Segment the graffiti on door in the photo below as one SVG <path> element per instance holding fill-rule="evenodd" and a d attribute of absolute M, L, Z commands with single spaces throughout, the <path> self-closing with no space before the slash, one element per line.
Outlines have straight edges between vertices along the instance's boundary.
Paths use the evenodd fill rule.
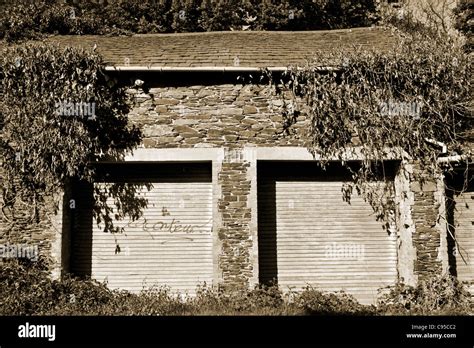
<path fill-rule="evenodd" d="M 154 239 L 151 232 L 161 232 L 174 234 L 178 235 L 205 234 L 211 233 L 212 223 L 212 218 L 201 224 L 197 224 L 182 222 L 179 217 L 173 217 L 170 211 L 167 207 L 163 207 L 161 211 L 162 217 L 157 220 L 156 218 L 149 218 L 145 217 L 135 221 L 131 221 L 124 226 L 125 231 L 128 229 L 134 228 L 141 229 L 146 232 L 149 232 L 151 237 Z M 192 238 L 183 235 L 182 238 L 193 240 Z"/>

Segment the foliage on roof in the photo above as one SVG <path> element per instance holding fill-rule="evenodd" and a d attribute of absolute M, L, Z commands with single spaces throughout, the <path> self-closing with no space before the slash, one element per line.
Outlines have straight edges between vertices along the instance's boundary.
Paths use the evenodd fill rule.
<path fill-rule="evenodd" d="M 85 0 L 77 1 L 41 0 L 35 1 L 20 0 L 0 6 L 0 37 L 10 41 L 37 37 L 42 34 L 58 34 L 63 35 L 149 33 L 194 32 L 232 30 L 309 30 L 334 29 L 369 26 L 376 21 L 376 1 L 372 0 L 317 0 L 243 0 L 130 0 L 126 1 L 114 0 Z"/>

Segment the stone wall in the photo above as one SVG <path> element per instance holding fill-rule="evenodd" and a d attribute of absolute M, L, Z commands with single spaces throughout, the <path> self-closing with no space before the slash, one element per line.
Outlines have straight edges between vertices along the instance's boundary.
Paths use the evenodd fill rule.
<path fill-rule="evenodd" d="M 251 234 L 255 232 L 255 212 L 250 201 L 251 187 L 250 167 L 256 163 L 239 157 L 239 149 L 253 147 L 293 146 L 304 148 L 309 144 L 309 120 L 300 115 L 298 123 L 292 127 L 293 133 L 288 135 L 283 131 L 281 111 L 284 106 L 281 100 L 274 95 L 268 86 L 229 84 L 211 84 L 171 87 L 153 87 L 147 93 L 137 90 L 128 90 L 135 100 L 130 115 L 130 122 L 140 127 L 144 136 L 141 148 L 224 148 L 231 158 L 222 158 L 217 175 L 221 192 L 217 209 L 220 226 L 217 230 L 219 246 L 218 259 L 220 278 L 224 286 L 240 287 L 249 285 L 255 277 L 255 244 Z M 439 251 L 444 237 L 437 224 L 439 209 L 438 189 L 435 183 L 429 180 L 421 186 L 417 181 L 409 184 L 413 199 L 404 212 L 407 216 L 411 214 L 411 220 L 414 226 L 413 233 L 405 233 L 407 237 L 411 236 L 413 247 L 413 271 L 405 272 L 421 279 L 442 271 Z M 41 253 L 52 254 L 67 269 L 67 261 L 59 256 L 68 252 L 61 243 L 61 231 L 56 230 L 53 224 L 42 223 L 34 227 L 25 226 L 9 232 L 6 223 L 3 219 L 0 223 L 0 243 L 11 242 L 41 243 Z"/>
<path fill-rule="evenodd" d="M 411 210 L 412 220 L 414 224 L 414 233 L 412 237 L 413 245 L 416 251 L 416 257 L 414 263 L 414 272 L 418 277 L 418 281 L 434 275 L 443 273 L 443 258 L 440 256 L 442 243 L 441 238 L 441 229 L 438 221 L 440 210 L 440 203 L 438 197 L 438 187 L 437 183 L 429 174 L 421 172 L 420 168 L 415 165 L 414 168 L 415 179 L 411 182 L 411 190 L 414 195 L 414 202 Z"/>
<path fill-rule="evenodd" d="M 0 246 L 2 249 L 2 253 L 7 253 L 3 260 L 15 258 L 15 247 L 16 249 L 16 255 L 35 262 L 41 260 L 53 269 L 57 267 L 56 260 L 52 256 L 57 254 L 56 246 L 57 238 L 57 216 L 54 211 L 54 205 L 51 199 L 46 199 L 45 209 L 41 209 L 37 214 L 36 218 L 32 207 L 19 199 L 16 200 L 13 206 L 7 205 L 0 191 L 0 194 L 0 235 Z M 2 259 L 0 256 L 0 263 Z"/>
<path fill-rule="evenodd" d="M 282 101 L 273 94 L 271 89 L 267 86 L 223 84 L 224 85 L 168 87 L 151 88 L 147 93 L 135 90 L 128 90 L 134 97 L 135 105 L 130 114 L 130 121 L 141 128 L 144 134 L 143 148 L 177 148 L 224 147 L 229 158 L 224 158 L 218 178 L 222 193 L 219 203 L 218 209 L 223 226 L 217 231 L 221 249 L 218 259 L 223 287 L 247 287 L 254 274 L 252 254 L 253 246 L 251 226 L 251 210 L 249 206 L 250 182 L 247 171 L 250 163 L 239 157 L 244 146 L 306 146 L 308 139 L 308 122 L 304 116 L 300 117 L 291 136 L 283 132 Z"/>
<path fill-rule="evenodd" d="M 245 287 L 249 285 L 249 280 L 253 274 L 253 266 L 251 261 L 252 241 L 250 226 L 251 216 L 251 210 L 248 205 L 248 196 L 250 192 L 250 180 L 247 179 L 247 168 L 251 165 L 247 162 L 237 163 L 225 162 L 222 165 L 222 169 L 218 176 L 218 184 L 221 185 L 222 196 L 218 204 L 219 211 L 222 216 L 222 227 L 218 230 L 218 235 L 222 248 L 219 258 L 219 265 L 222 272 L 223 285 L 233 287 Z"/>
<path fill-rule="evenodd" d="M 147 94 L 136 90 L 128 90 L 134 97 L 135 105 L 131 113 L 131 122 L 140 126 L 144 133 L 143 147 L 156 148 L 182 147 L 187 148 L 210 147 L 241 148 L 245 146 L 293 146 L 306 147 L 309 141 L 309 123 L 305 116 L 300 116 L 298 123 L 291 128 L 295 131 L 289 136 L 283 130 L 281 112 L 284 104 L 272 92 L 268 86 L 222 84 L 224 85 L 164 87 L 151 88 Z M 250 254 L 252 247 L 251 233 L 249 228 L 251 212 L 247 204 L 249 189 L 245 163 L 228 163 L 224 162 L 218 179 L 223 193 L 218 205 L 223 227 L 219 230 L 219 238 L 222 247 L 219 262 L 223 283 L 229 285 L 242 285 L 248 283 L 253 271 Z M 407 213 L 411 215 L 413 225 L 412 244 L 415 253 L 411 273 L 419 279 L 442 272 L 442 262 L 439 255 L 441 236 L 437 222 L 439 212 L 438 189 L 436 182 L 427 180 L 423 185 L 413 180 L 409 186 L 413 195 L 412 205 Z"/>
<path fill-rule="evenodd" d="M 271 89 L 265 86 L 224 84 L 226 85 L 175 87 L 151 88 L 147 94 L 132 90 L 128 91 L 135 97 L 136 107 L 131 110 L 131 119 L 134 124 L 140 125 L 144 134 L 143 146 L 149 148 L 186 147 L 241 147 L 247 144 L 254 144 L 260 146 L 303 146 L 307 143 L 308 127 L 308 122 L 304 116 L 300 116 L 298 123 L 292 127 L 296 133 L 291 136 L 284 136 L 283 131 L 281 111 L 283 107 L 282 102 L 279 98 L 272 97 Z"/>

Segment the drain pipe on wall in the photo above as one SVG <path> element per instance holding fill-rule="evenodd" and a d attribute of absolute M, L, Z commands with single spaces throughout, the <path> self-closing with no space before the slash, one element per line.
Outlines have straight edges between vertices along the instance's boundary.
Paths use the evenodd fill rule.
<path fill-rule="evenodd" d="M 460 162 L 465 161 L 469 159 L 470 157 L 467 155 L 453 155 L 451 156 L 441 157 L 437 159 L 437 162 L 439 163 L 443 163 Z"/>
<path fill-rule="evenodd" d="M 442 163 L 461 162 L 469 159 L 469 155 L 450 155 L 452 156 L 439 157 L 437 160 L 438 163 Z M 448 153 L 447 149 L 447 145 L 445 143 L 431 139 L 426 138 L 425 141 L 433 145 L 437 146 L 441 148 L 441 155 L 444 155 Z"/>

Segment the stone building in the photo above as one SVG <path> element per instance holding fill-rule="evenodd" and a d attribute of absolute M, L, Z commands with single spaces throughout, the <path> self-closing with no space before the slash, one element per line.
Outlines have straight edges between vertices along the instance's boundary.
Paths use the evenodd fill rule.
<path fill-rule="evenodd" d="M 391 160 L 387 183 L 393 187 L 396 212 L 388 230 L 376 219 L 369 204 L 355 194 L 349 204 L 343 201 L 341 189 L 350 176 L 336 161 L 325 171 L 320 170 L 307 148 L 309 142 L 308 121 L 301 115 L 293 135 L 284 135 L 281 112 L 282 102 L 267 85 L 246 84 L 242 81 L 266 67 L 275 73 L 284 71 L 289 65 L 302 64 L 317 50 L 349 49 L 353 44 L 385 51 L 394 41 L 391 32 L 380 28 L 310 32 L 227 32 L 180 34 L 136 35 L 129 37 L 61 36 L 50 39 L 61 44 L 91 48 L 95 45 L 109 65 L 110 75 L 125 81 L 144 81 L 142 86 L 128 90 L 134 97 L 134 105 L 129 116 L 130 122 L 140 126 L 144 135 L 141 146 L 123 162 L 104 162 L 99 166 L 109 182 L 151 183 L 153 188 L 140 193 L 149 200 L 142 217 L 136 221 L 116 222 L 125 229 L 123 234 L 103 233 L 91 217 L 91 186 L 75 185 L 64 196 L 64 203 L 51 227 L 24 232 L 21 238 L 41 242 L 40 249 L 51 254 L 56 262 L 54 273 L 71 272 L 107 281 L 110 287 L 139 291 L 145 286 L 167 285 L 174 289 L 191 293 L 202 283 L 234 288 L 253 286 L 257 283 L 275 281 L 285 289 L 296 289 L 309 285 L 330 291 L 345 290 L 364 303 L 373 303 L 379 288 L 401 281 L 412 285 L 422 278 L 451 271 L 466 281 L 474 281 L 474 190 L 460 194 L 450 192 L 456 206 L 447 205 L 442 179 L 429 180 L 422 185 L 399 172 L 401 164 L 418 171 L 416 165 L 401 163 L 396 157 Z M 68 203 L 72 198 L 76 202 L 73 210 Z M 454 227 L 448 230 L 447 219 Z"/>

